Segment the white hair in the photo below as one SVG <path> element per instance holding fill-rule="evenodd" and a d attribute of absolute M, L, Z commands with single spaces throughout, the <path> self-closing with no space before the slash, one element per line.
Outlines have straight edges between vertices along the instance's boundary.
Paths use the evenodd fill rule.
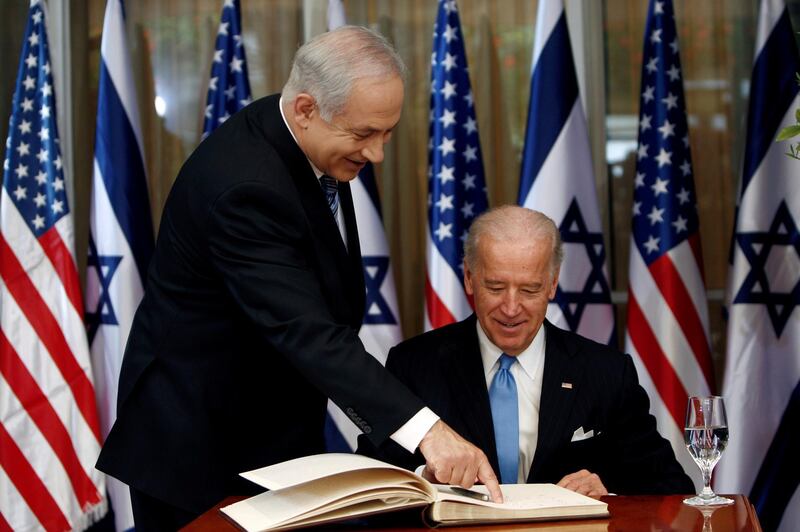
<path fill-rule="evenodd" d="M 315 98 L 321 117 L 327 121 L 343 111 L 354 82 L 359 79 L 371 77 L 378 78 L 397 76 L 405 81 L 406 67 L 403 61 L 385 37 L 367 28 L 358 26 L 342 26 L 332 31 L 318 35 L 297 50 L 289 77 L 282 91 L 283 100 L 291 103 L 299 93 L 307 93 Z"/>

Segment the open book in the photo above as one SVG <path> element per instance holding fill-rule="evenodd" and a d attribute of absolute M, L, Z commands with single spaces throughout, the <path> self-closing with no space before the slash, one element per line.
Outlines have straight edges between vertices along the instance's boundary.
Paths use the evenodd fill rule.
<path fill-rule="evenodd" d="M 249 532 L 291 529 L 414 507 L 426 507 L 425 513 L 427 520 L 440 525 L 450 525 L 597 517 L 608 516 L 607 504 L 551 484 L 521 484 L 501 486 L 505 502 L 498 504 L 460 495 L 447 486 L 433 484 L 413 472 L 361 455 L 329 453 L 304 457 L 243 473 L 242 477 L 271 490 L 222 508 L 221 512 Z M 472 490 L 488 493 L 484 486 L 474 486 Z"/>

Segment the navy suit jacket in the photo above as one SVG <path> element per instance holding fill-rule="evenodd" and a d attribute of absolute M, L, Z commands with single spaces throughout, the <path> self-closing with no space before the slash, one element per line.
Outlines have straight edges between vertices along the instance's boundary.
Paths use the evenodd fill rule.
<path fill-rule="evenodd" d="M 584 469 L 598 474 L 609 492 L 621 494 L 694 493 L 694 486 L 676 459 L 669 443 L 658 434 L 654 417 L 649 414 L 649 402 L 646 392 L 638 383 L 636 371 L 630 356 L 554 326 L 545 320 L 545 357 L 540 407 L 537 445 L 527 482 L 532 483 L 556 483 L 565 475 Z M 451 427 L 485 452 L 495 472 L 499 471 L 490 405 L 476 327 L 475 315 L 465 320 L 421 335 L 399 344 L 389 352 L 387 367 Z M 359 442 L 359 451 L 413 470 L 425 461 L 419 453 L 412 455 L 389 441 L 377 448 L 363 437 Z M 573 434 L 579 427 L 595 432 L 593 437 L 582 441 L 571 442 Z"/>
<path fill-rule="evenodd" d="M 237 476 L 239 472 L 322 451 L 327 397 L 334 399 L 378 445 L 425 405 L 366 352 L 357 335 L 362 320 L 365 294 L 357 229 L 349 185 L 340 185 L 340 201 L 348 237 L 348 254 L 315 173 L 282 119 L 276 95 L 258 100 L 230 118 L 195 150 L 181 169 L 164 208 L 156 247 L 148 273 L 144 298 L 135 315 L 120 375 L 117 419 L 103 447 L 96 467 L 150 496 L 198 514 L 228 495 L 252 493 L 259 488 Z"/>

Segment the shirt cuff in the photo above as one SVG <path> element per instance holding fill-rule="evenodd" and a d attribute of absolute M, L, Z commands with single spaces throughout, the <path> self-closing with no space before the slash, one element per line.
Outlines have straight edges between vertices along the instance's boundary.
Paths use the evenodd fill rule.
<path fill-rule="evenodd" d="M 421 441 L 430 429 L 440 418 L 432 411 L 428 407 L 424 407 L 394 433 L 389 437 L 394 441 L 409 452 L 414 454 Z"/>

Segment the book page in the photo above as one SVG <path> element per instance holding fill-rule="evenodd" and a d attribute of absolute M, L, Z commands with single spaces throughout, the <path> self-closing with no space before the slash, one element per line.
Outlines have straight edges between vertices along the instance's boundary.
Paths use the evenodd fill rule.
<path fill-rule="evenodd" d="M 513 510 L 579 506 L 605 506 L 605 503 L 552 484 L 504 484 L 500 486 L 504 499 L 504 503 L 500 504 L 489 501 L 482 501 L 450 492 L 447 485 L 433 484 L 437 491 L 437 501 L 454 501 L 462 503 L 493 508 Z M 488 495 L 488 489 L 482 485 L 474 485 L 471 490 Z"/>

